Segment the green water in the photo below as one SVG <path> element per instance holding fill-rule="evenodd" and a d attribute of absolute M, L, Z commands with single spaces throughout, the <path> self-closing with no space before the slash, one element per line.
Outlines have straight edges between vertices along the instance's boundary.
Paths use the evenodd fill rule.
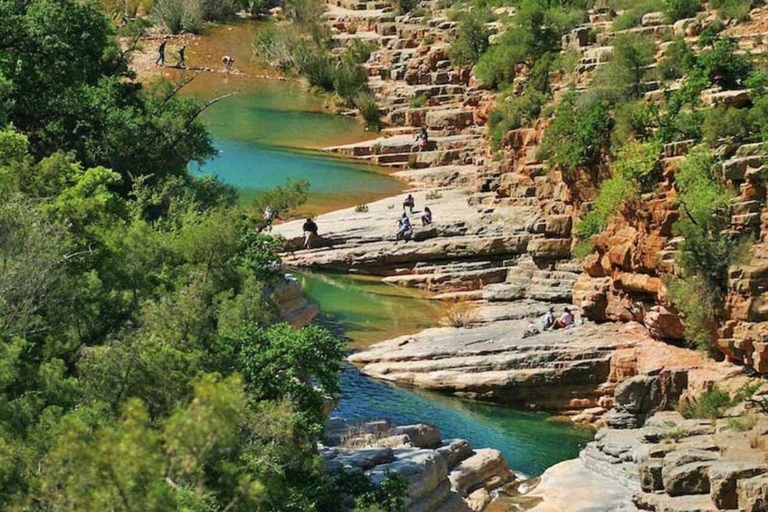
<path fill-rule="evenodd" d="M 309 179 L 311 188 L 309 204 L 305 210 L 317 213 L 368 202 L 395 194 L 402 190 L 403 185 L 380 168 L 330 157 L 317 151 L 321 148 L 360 141 L 373 137 L 358 120 L 333 114 L 326 108 L 322 100 L 295 81 L 282 81 L 259 78 L 264 72 L 253 59 L 250 46 L 253 35 L 264 24 L 241 22 L 233 26 L 217 26 L 190 51 L 191 62 L 216 68 L 220 54 L 234 55 L 236 67 L 243 75 L 229 75 L 217 73 L 202 73 L 183 90 L 205 101 L 230 94 L 204 112 L 201 117 L 211 133 L 218 155 L 201 166 L 191 164 L 190 171 L 219 176 L 224 181 L 237 187 L 245 199 L 261 190 L 283 183 L 287 179 Z"/>
<path fill-rule="evenodd" d="M 466 438 L 476 447 L 490 447 L 500 450 L 511 468 L 528 476 L 539 475 L 547 468 L 561 461 L 578 456 L 579 451 L 593 437 L 591 432 L 564 421 L 555 420 L 546 414 L 525 411 L 397 386 L 367 378 L 351 365 L 342 372 L 342 396 L 335 415 L 348 419 L 387 419 L 400 424 L 427 422 L 439 426 L 445 438 Z M 374 279 L 330 274 L 298 275 L 308 297 L 319 305 L 324 314 L 318 320 L 335 332 L 345 334 L 356 348 L 404 333 L 411 333 L 436 325 L 440 310 L 436 304 L 423 296 L 384 284 Z"/>

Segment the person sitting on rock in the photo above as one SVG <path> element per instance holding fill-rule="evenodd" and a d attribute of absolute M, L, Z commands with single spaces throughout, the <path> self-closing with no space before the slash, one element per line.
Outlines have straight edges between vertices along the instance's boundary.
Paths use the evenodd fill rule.
<path fill-rule="evenodd" d="M 314 240 L 314 239 L 318 237 L 318 227 L 314 221 L 308 217 L 303 225 L 303 230 L 305 237 L 303 248 L 306 249 L 310 249 Z"/>
<path fill-rule="evenodd" d="M 413 210 L 415 206 L 415 200 L 411 194 L 409 194 L 406 198 L 403 203 L 403 207 L 404 215 L 407 207 L 412 215 L 414 212 Z"/>
<path fill-rule="evenodd" d="M 422 224 L 423 226 L 427 226 L 431 224 L 433 220 L 432 217 L 432 213 L 429 207 L 425 207 L 424 209 L 424 213 L 422 217 Z"/>
<path fill-rule="evenodd" d="M 398 222 L 398 231 L 396 236 L 396 240 L 406 240 L 410 237 L 410 233 L 412 228 L 410 220 L 405 212 L 402 217 Z"/>
<path fill-rule="evenodd" d="M 428 142 L 428 132 L 426 127 L 422 127 L 420 132 L 417 134 L 416 141 L 418 145 L 419 151 L 426 149 Z"/>
<path fill-rule="evenodd" d="M 563 313 L 560 318 L 556 320 L 553 326 L 553 329 L 565 329 L 574 326 L 574 318 L 569 309 L 565 308 Z"/>
<path fill-rule="evenodd" d="M 541 317 L 539 321 L 542 327 L 542 330 L 547 330 L 551 329 L 555 325 L 556 321 L 554 314 L 554 308 L 550 307 L 548 311 Z"/>

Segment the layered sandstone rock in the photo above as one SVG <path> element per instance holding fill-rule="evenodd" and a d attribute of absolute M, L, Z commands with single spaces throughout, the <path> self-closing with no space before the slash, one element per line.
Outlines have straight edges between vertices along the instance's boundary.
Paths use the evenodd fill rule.
<path fill-rule="evenodd" d="M 408 483 L 406 505 L 408 512 L 479 512 L 485 509 L 491 499 L 490 492 L 516 478 L 498 451 L 486 448 L 473 450 L 467 441 L 458 439 L 442 440 L 439 428 L 424 424 L 397 426 L 386 421 L 350 422 L 332 417 L 327 428 L 327 445 L 320 445 L 320 454 L 326 461 L 328 470 L 333 473 L 340 471 L 362 471 L 377 485 L 390 473 L 396 473 L 405 478 Z"/>

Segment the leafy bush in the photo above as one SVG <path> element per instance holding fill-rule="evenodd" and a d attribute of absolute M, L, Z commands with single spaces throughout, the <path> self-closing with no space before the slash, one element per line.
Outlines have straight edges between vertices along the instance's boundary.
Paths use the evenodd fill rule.
<path fill-rule="evenodd" d="M 613 31 L 620 31 L 632 28 L 640 25 L 643 16 L 648 13 L 663 10 L 664 5 L 662 1 L 658 0 L 644 0 L 624 10 L 621 15 L 613 20 Z"/>
<path fill-rule="evenodd" d="M 684 321 L 686 339 L 692 344 L 704 350 L 712 350 L 711 342 L 727 288 L 728 267 L 738 253 L 748 251 L 738 250 L 739 242 L 724 233 L 729 221 L 729 205 L 733 194 L 719 180 L 717 166 L 708 150 L 701 146 L 692 150 L 675 175 L 675 181 L 682 212 L 680 218 L 672 228 L 684 238 L 676 258 L 681 271 L 680 281 L 669 284 L 671 300 L 681 313 Z"/>
<path fill-rule="evenodd" d="M 381 127 L 381 113 L 377 105 L 373 96 L 367 93 L 361 93 L 356 97 L 354 101 L 366 126 L 369 130 L 378 131 Z"/>
<path fill-rule="evenodd" d="M 414 109 L 418 108 L 422 108 L 426 106 L 428 102 L 427 97 L 423 95 L 413 95 L 409 100 L 409 107 Z"/>
<path fill-rule="evenodd" d="M 612 142 L 614 147 L 619 147 L 629 140 L 645 141 L 651 138 L 654 134 L 654 129 L 658 126 L 659 120 L 659 108 L 655 103 L 642 100 L 638 100 L 634 102 L 622 104 L 616 108 L 615 115 L 615 124 L 612 136 Z"/>
<path fill-rule="evenodd" d="M 544 133 L 541 148 L 541 156 L 549 159 L 550 164 L 568 170 L 583 166 L 599 163 L 608 150 L 613 123 L 607 102 L 598 100 L 584 105 L 577 105 L 575 90 L 571 89 L 562 98 L 555 111 L 555 117 Z"/>
<path fill-rule="evenodd" d="M 395 5 L 397 12 L 401 14 L 405 14 L 412 11 L 418 4 L 418 0 L 394 0 Z"/>
<path fill-rule="evenodd" d="M 724 106 L 720 106 L 707 111 L 702 128 L 703 140 L 712 146 L 717 145 L 720 140 L 724 138 L 728 138 L 740 141 L 745 139 L 755 132 L 754 127 L 750 125 L 750 113 L 749 109 L 741 109 L 731 108 Z"/>
<path fill-rule="evenodd" d="M 753 4 L 753 0 L 712 0 L 708 3 L 710 7 L 718 10 L 718 17 L 724 20 L 734 19 L 741 21 L 748 19 L 750 10 L 751 10 Z"/>
<path fill-rule="evenodd" d="M 697 60 L 699 67 L 703 69 L 706 77 L 713 83 L 718 85 L 724 89 L 730 89 L 742 87 L 753 70 L 753 65 L 750 59 L 745 55 L 736 53 L 737 47 L 737 40 L 729 37 L 715 40 L 711 49 L 703 50 Z"/>
<path fill-rule="evenodd" d="M 664 53 L 664 57 L 658 64 L 659 74 L 662 79 L 667 80 L 682 78 L 687 70 L 691 69 L 695 62 L 695 57 L 689 46 L 683 37 L 679 36 L 673 40 Z"/>
<path fill-rule="evenodd" d="M 369 206 L 366 204 L 358 204 L 360 205 L 356 205 L 354 211 L 357 213 L 365 213 L 369 211 Z"/>
<path fill-rule="evenodd" d="M 508 131 L 516 129 L 536 119 L 540 114 L 542 105 L 546 102 L 547 96 L 529 87 L 524 94 L 519 96 L 506 96 L 498 101 L 488 120 L 489 133 L 492 147 L 496 150 L 500 149 L 503 135 Z"/>
<path fill-rule="evenodd" d="M 615 38 L 611 60 L 599 68 L 592 87 L 589 93 L 591 98 L 605 100 L 613 104 L 641 97 L 644 91 L 643 83 L 648 77 L 649 71 L 647 67 L 655 61 L 655 41 L 638 34 L 621 34 Z"/>
<path fill-rule="evenodd" d="M 661 154 L 661 144 L 654 140 L 646 143 L 630 142 L 622 146 L 611 169 L 612 173 L 611 177 L 600 184 L 596 197 L 589 212 L 582 219 L 576 227 L 580 242 L 575 253 L 576 257 L 584 257 L 592 250 L 590 238 L 603 230 L 612 216 L 619 211 L 626 202 L 654 182 L 654 176 Z"/>
<path fill-rule="evenodd" d="M 459 24 L 457 38 L 451 43 L 449 54 L 451 61 L 454 66 L 461 67 L 473 66 L 477 62 L 488 47 L 488 42 L 490 33 L 486 27 L 481 15 L 473 12 L 464 15 Z"/>
<path fill-rule="evenodd" d="M 702 393 L 697 399 L 690 401 L 683 406 L 681 413 L 686 419 L 708 419 L 712 420 L 721 418 L 725 411 L 734 405 L 729 393 L 716 386 L 709 391 Z"/>
<path fill-rule="evenodd" d="M 284 5 L 284 12 L 289 19 L 300 24 L 313 24 L 319 22 L 325 10 L 325 5 L 319 0 L 285 0 Z"/>
<path fill-rule="evenodd" d="M 214 21 L 223 20 L 233 15 L 236 9 L 234 0 L 154 0 L 151 11 L 164 31 L 172 33 L 187 32 L 197 33 L 202 30 L 204 21 Z"/>
<path fill-rule="evenodd" d="M 514 79 L 516 66 L 524 62 L 536 63 L 545 54 L 559 50 L 561 36 L 581 22 L 584 17 L 584 11 L 577 8 L 557 6 L 548 9 L 538 2 L 531 0 L 525 0 L 519 7 L 513 21 L 513 25 L 501 37 L 499 43 L 490 47 L 477 63 L 476 76 L 493 87 L 503 87 Z"/>
<path fill-rule="evenodd" d="M 681 19 L 694 17 L 696 13 L 702 10 L 702 5 L 700 0 L 664 0 L 664 8 L 663 10 L 669 22 L 674 22 Z"/>

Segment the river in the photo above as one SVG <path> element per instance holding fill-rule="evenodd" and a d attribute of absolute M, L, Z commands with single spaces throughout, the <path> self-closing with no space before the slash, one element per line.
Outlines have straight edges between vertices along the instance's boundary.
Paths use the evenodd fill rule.
<path fill-rule="evenodd" d="M 239 93 L 220 102 L 206 112 L 203 119 L 211 130 L 219 156 L 200 167 L 192 167 L 193 172 L 214 174 L 239 189 L 243 200 L 288 178 L 308 178 L 311 183 L 311 196 L 305 211 L 319 213 L 366 202 L 396 194 L 402 190 L 402 184 L 380 169 L 328 157 L 316 151 L 320 147 L 357 141 L 370 137 L 355 120 L 329 114 L 320 100 L 293 82 L 214 74 L 205 74 L 193 82 L 188 92 L 205 99 L 233 91 Z M 397 386 L 368 379 L 349 365 L 342 374 L 342 396 L 335 415 L 350 419 L 389 419 L 398 423 L 428 422 L 439 426 L 445 438 L 458 437 L 467 439 L 476 447 L 494 447 L 502 452 L 511 468 L 529 476 L 539 475 L 549 466 L 575 456 L 591 437 L 590 432 L 543 414 L 461 399 Z M 440 305 L 421 292 L 389 286 L 376 279 L 332 274 L 299 274 L 305 293 L 323 310 L 318 322 L 349 340 L 351 349 L 364 347 L 382 340 L 436 326 L 440 315 Z M 199 44 L 191 48 L 190 58 L 213 66 L 224 53 L 236 56 L 236 66 L 254 76 L 259 70 L 250 57 L 249 42 L 258 25 L 239 23 L 232 27 L 217 27 Z"/>

